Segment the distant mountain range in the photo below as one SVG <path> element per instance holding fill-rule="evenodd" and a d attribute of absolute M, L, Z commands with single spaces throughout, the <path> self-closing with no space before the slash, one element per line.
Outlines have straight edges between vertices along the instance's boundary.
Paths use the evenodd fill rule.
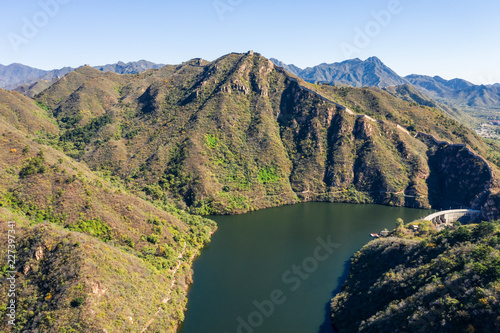
<path fill-rule="evenodd" d="M 42 79 L 45 80 L 50 81 L 55 78 L 59 78 L 74 70 L 74 68 L 68 67 L 47 71 L 31 67 L 18 63 L 14 63 L 6 66 L 0 64 L 0 87 L 6 89 L 11 90 L 23 84 L 30 84 Z"/>
<path fill-rule="evenodd" d="M 410 75 L 402 78 L 375 56 L 363 61 L 358 58 L 337 63 L 327 64 L 323 63 L 317 66 L 302 69 L 294 65 L 286 64 L 276 59 L 270 59 L 275 64 L 282 67 L 289 72 L 309 82 L 324 82 L 336 85 L 346 85 L 356 87 L 375 87 L 384 88 L 409 84 L 414 86 L 426 95 L 453 108 L 459 108 L 472 115 L 483 119 L 496 120 L 500 119 L 500 83 L 489 85 L 477 85 L 462 79 L 446 80 L 438 76 Z"/>
<path fill-rule="evenodd" d="M 395 86 L 413 85 L 427 97 L 421 99 L 422 95 L 418 96 L 416 101 L 409 96 L 416 96 L 413 90 L 408 95 L 408 88 L 399 91 L 407 95 L 404 98 L 418 103 L 428 97 L 437 101 L 437 104 L 432 101 L 425 101 L 424 105 L 431 104 L 445 111 L 459 120 L 467 122 L 473 120 L 468 116 L 473 116 L 482 121 L 487 120 L 500 120 L 500 83 L 489 85 L 477 85 L 462 79 L 446 80 L 438 76 L 410 75 L 403 78 L 376 57 L 371 57 L 363 61 L 358 58 L 337 63 L 328 64 L 324 63 L 313 67 L 302 69 L 292 64 L 286 64 L 276 59 L 269 59 L 275 64 L 283 68 L 292 74 L 308 82 L 318 82 L 357 87 L 376 87 L 384 89 Z M 28 96 L 33 97 L 47 88 L 64 75 L 76 69 L 69 67 L 47 71 L 16 63 L 6 66 L 0 65 L 0 87 L 9 90 L 15 90 Z M 93 67 L 104 72 L 110 71 L 119 74 L 136 74 L 152 68 L 158 69 L 166 65 L 143 60 L 127 63 L 121 62 Z M 402 97 L 393 89 L 387 90 L 398 97 Z"/>
<path fill-rule="evenodd" d="M 10 269 L 20 272 L 16 277 L 16 326 L 9 325 L 5 311 L 0 311 L 0 332 L 147 332 L 176 331 L 184 317 L 192 274 L 191 264 L 216 230 L 215 223 L 201 216 L 241 213 L 300 202 L 332 202 L 369 203 L 420 208 L 468 207 L 482 210 L 484 220 L 500 219 L 500 155 L 470 129 L 431 107 L 435 102 L 411 85 L 360 88 L 311 84 L 290 74 L 255 52 L 242 54 L 232 53 L 210 62 L 198 58 L 134 75 L 121 75 L 82 65 L 51 84 L 54 77 L 37 81 L 32 88 L 50 85 L 33 98 L 0 88 L 0 219 L 13 223 L 0 223 L 0 239 L 6 244 L 8 231 L 15 228 L 17 261 Z M 342 329 L 362 320 L 392 328 L 418 315 L 409 330 L 415 331 L 423 321 L 434 323 L 444 308 L 446 316 L 459 312 L 458 325 L 494 322 L 497 315 L 496 301 L 500 296 L 491 278 L 499 276 L 498 231 L 487 228 L 437 233 L 423 221 L 418 231 L 400 224 L 394 236 L 427 238 L 400 240 L 385 237 L 357 258 L 341 299 L 337 298 L 332 309 L 334 324 Z M 461 311 L 457 311 L 458 295 L 443 296 L 451 283 L 453 290 L 473 290 L 468 298 L 460 298 Z M 355 313 L 364 299 L 370 300 L 369 315 Z M 463 251 L 474 257 L 474 266 L 459 263 Z M 7 291 L 11 283 L 6 278 L 0 279 L 0 290 Z M 492 296 L 479 303 L 477 288 Z M 34 78 L 43 73 L 19 66 Z M 1 292 L 0 305 L 8 302 L 8 292 Z M 451 280 L 457 270 L 468 280 Z M 0 245 L 0 257 L 7 258 L 8 248 Z M 394 315 L 393 303 L 405 311 Z M 107 69 L 121 71 L 127 66 L 117 65 Z M 419 310 L 427 304 L 433 312 Z M 393 269 L 397 264 L 406 276 Z M 366 288 L 375 292 L 366 296 Z"/>
<path fill-rule="evenodd" d="M 143 60 L 138 61 L 126 63 L 120 61 L 115 64 L 110 64 L 102 66 L 95 66 L 93 67 L 104 72 L 108 72 L 109 71 L 114 72 L 118 74 L 137 74 L 149 69 L 157 69 L 161 68 L 165 66 L 165 64 L 157 64 L 149 61 Z"/>
<path fill-rule="evenodd" d="M 28 87 L 40 80 L 51 82 L 55 79 L 61 78 L 68 73 L 74 71 L 76 68 L 67 67 L 47 71 L 16 63 L 5 66 L 0 64 L 0 88 L 11 90 L 27 90 Z M 111 71 L 120 74 L 136 74 L 152 68 L 160 68 L 164 66 L 164 64 L 158 64 L 144 60 L 140 60 L 140 61 L 125 63 L 121 61 L 115 64 L 109 64 L 101 66 L 95 66 L 93 67 L 104 72 Z M 25 86 L 19 89 L 15 89 L 21 86 Z"/>
<path fill-rule="evenodd" d="M 338 63 L 328 64 L 324 63 L 314 67 L 310 67 L 305 69 L 301 69 L 293 65 L 287 65 L 275 59 L 271 59 L 275 64 L 284 68 L 291 73 L 309 82 L 327 82 L 337 84 L 343 84 L 355 87 L 377 87 L 382 88 L 395 85 L 401 85 L 409 83 L 384 64 L 376 57 L 371 57 L 364 61 L 357 59 L 348 60 Z"/>
<path fill-rule="evenodd" d="M 433 98 L 440 99 L 451 100 L 473 108 L 500 108 L 500 84 L 490 85 L 475 85 L 465 80 L 459 79 L 446 80 L 438 76 L 433 77 L 420 75 L 410 75 L 404 78 L 417 87 L 423 92 Z"/>

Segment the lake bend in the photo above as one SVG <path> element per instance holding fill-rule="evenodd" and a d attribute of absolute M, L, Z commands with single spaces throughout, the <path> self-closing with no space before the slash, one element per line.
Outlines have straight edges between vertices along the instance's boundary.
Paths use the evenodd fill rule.
<path fill-rule="evenodd" d="M 371 240 L 370 234 L 379 232 L 385 228 L 394 230 L 396 218 L 401 218 L 407 223 L 427 215 L 429 210 L 373 205 L 359 205 L 335 203 L 303 203 L 297 205 L 274 208 L 233 216 L 215 216 L 209 217 L 218 223 L 218 229 L 210 243 L 194 263 L 194 281 L 188 295 L 188 306 L 184 323 L 180 329 L 180 333 L 328 333 L 332 332 L 329 320 L 329 302 L 344 281 L 350 257 Z"/>

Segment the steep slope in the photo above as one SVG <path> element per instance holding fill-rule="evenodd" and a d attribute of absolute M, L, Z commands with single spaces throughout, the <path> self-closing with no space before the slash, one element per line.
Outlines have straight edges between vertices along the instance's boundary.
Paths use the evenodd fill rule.
<path fill-rule="evenodd" d="M 363 61 L 358 58 L 337 63 L 329 64 L 321 64 L 317 66 L 301 69 L 291 65 L 287 65 L 275 59 L 270 59 L 277 65 L 283 67 L 291 73 L 309 82 L 326 82 L 336 84 L 342 84 L 357 87 L 363 87 L 370 86 L 383 88 L 388 86 L 408 84 L 408 81 L 398 75 L 391 69 L 385 65 L 376 57 L 371 57 Z"/>
<path fill-rule="evenodd" d="M 41 79 L 33 83 L 17 86 L 14 90 L 28 97 L 32 98 L 41 92 L 49 87 L 54 83 L 58 80 L 57 79 L 49 80 Z"/>
<path fill-rule="evenodd" d="M 440 140 L 446 140 L 457 143 L 462 143 L 467 144 L 482 155 L 487 156 L 486 152 L 487 148 L 482 139 L 469 129 L 433 107 L 419 105 L 396 98 L 392 98 L 391 94 L 381 89 L 375 88 L 364 88 L 360 89 L 348 87 L 333 87 L 321 85 L 322 86 L 311 86 L 319 93 L 320 93 L 360 114 L 366 114 L 378 120 L 393 122 L 402 126 L 413 133 L 422 132 L 433 135 Z"/>
<path fill-rule="evenodd" d="M 7 311 L 9 282 L 2 278 L 0 297 L 1 329 L 7 332 L 62 332 L 133 331 L 158 331 L 176 327 L 182 320 L 186 302 L 187 287 L 191 279 L 190 265 L 193 258 L 208 241 L 216 226 L 212 221 L 177 210 L 164 201 L 151 203 L 139 197 L 140 193 L 135 194 L 125 191 L 119 180 L 100 177 L 83 164 L 50 147 L 33 141 L 36 121 L 43 114 L 46 118 L 46 111 L 36 106 L 33 101 L 17 93 L 0 91 L 2 106 L 0 117 L 0 210 L 2 244 L 7 244 L 7 221 L 15 221 L 17 259 L 14 270 L 19 272 L 16 277 L 16 325 L 12 328 L 7 324 Z M 2 265 L 1 277 L 8 276 L 9 267 Z M 1 246 L 1 256 L 7 257 L 7 246 Z M 15 118 L 17 108 L 24 112 Z M 39 126 L 46 126 L 42 117 Z M 45 122 L 53 125 L 54 118 Z"/>
<path fill-rule="evenodd" d="M 364 202 L 421 207 L 429 207 L 429 193 L 436 193 L 435 186 L 454 174 L 433 167 L 430 155 L 441 144 L 414 137 L 417 132 L 429 133 L 437 139 L 466 144 L 477 153 L 463 146 L 464 153 L 450 157 L 456 165 L 482 164 L 477 173 L 487 167 L 487 162 L 475 154 L 487 155 L 487 146 L 475 134 L 435 109 L 400 100 L 377 88 L 355 88 L 314 85 L 298 80 L 260 55 L 250 52 L 246 54 L 231 54 L 210 62 L 196 59 L 177 66 L 168 66 L 136 75 L 121 75 L 100 72 L 88 67 L 83 67 L 68 75 L 38 96 L 37 100 L 51 110 L 65 130 L 58 138 L 40 138 L 85 161 L 92 169 L 107 172 L 124 180 L 131 189 L 142 190 L 157 198 L 169 198 L 182 207 L 198 213 L 240 213 L 250 210 L 307 200 Z M 467 197 L 456 202 L 451 191 L 447 192 L 440 205 L 449 204 L 476 207 L 484 205 L 488 193 L 498 187 L 495 168 L 487 177 L 475 175 L 474 169 L 467 168 L 469 179 L 481 179 L 480 185 Z M 471 184 L 461 181 L 459 190 L 466 191 Z M 480 195 L 481 200 L 471 200 Z"/>
<path fill-rule="evenodd" d="M 332 323 L 339 333 L 348 332 L 494 332 L 500 329 L 498 314 L 500 307 L 499 301 L 500 265 L 499 227 L 497 223 L 484 222 L 478 225 L 455 227 L 438 232 L 431 227 L 429 222 L 416 222 L 398 228 L 392 232 L 391 237 L 373 241 L 352 257 L 349 276 L 341 291 L 332 301 Z M 413 232 L 412 225 L 420 225 L 419 231 Z"/>
<path fill-rule="evenodd" d="M 11 125 L 18 129 L 26 132 L 32 134 L 39 132 L 43 132 L 52 134 L 56 134 L 60 131 L 57 122 L 53 119 L 52 114 L 48 113 L 47 109 L 42 109 L 33 100 L 22 95 L 16 92 L 10 92 L 0 89 L 0 116 Z"/>

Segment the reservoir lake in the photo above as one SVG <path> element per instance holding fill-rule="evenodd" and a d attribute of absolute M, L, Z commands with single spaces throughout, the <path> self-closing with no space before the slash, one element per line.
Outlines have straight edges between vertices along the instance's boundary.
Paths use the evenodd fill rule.
<path fill-rule="evenodd" d="M 184 323 L 179 330 L 183 333 L 332 333 L 329 318 L 329 302 L 341 286 L 346 276 L 351 256 L 371 240 L 370 234 L 379 232 L 385 228 L 393 230 L 397 218 L 401 218 L 407 223 L 428 215 L 429 210 L 373 205 L 358 205 L 335 203 L 303 203 L 297 205 L 274 208 L 233 216 L 215 216 L 209 217 L 218 223 L 218 229 L 212 237 L 212 241 L 194 262 L 194 282 L 188 294 L 188 306 Z"/>

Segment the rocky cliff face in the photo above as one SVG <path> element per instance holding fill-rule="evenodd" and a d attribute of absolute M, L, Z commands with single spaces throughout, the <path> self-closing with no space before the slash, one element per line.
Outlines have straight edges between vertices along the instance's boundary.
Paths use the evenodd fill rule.
<path fill-rule="evenodd" d="M 305 200 L 367 202 L 415 207 L 443 206 L 482 206 L 487 200 L 486 190 L 493 179 L 471 164 L 479 162 L 465 154 L 443 153 L 422 139 L 413 137 L 417 130 L 457 143 L 466 144 L 480 153 L 485 151 L 484 144 L 470 131 L 431 107 L 417 106 L 376 89 L 337 88 L 312 85 L 296 79 L 258 54 L 229 54 L 211 63 L 196 60 L 133 76 L 102 73 L 89 68 L 78 69 L 38 96 L 38 100 L 53 110 L 62 127 L 77 122 L 84 130 L 90 126 L 95 131 L 85 136 L 77 154 L 95 170 L 104 170 L 127 181 L 131 188 L 144 189 L 155 198 L 169 198 L 197 213 L 235 213 Z M 97 126 L 88 123 L 105 115 L 112 120 Z M 454 182 L 463 176 L 475 181 Z M 444 181 L 454 185 L 441 190 Z M 455 167 L 443 168 L 440 163 Z"/>
<path fill-rule="evenodd" d="M 484 160 L 479 159 L 464 147 L 443 145 L 432 146 L 428 153 L 429 157 L 430 175 L 427 181 L 430 188 L 434 191 L 428 195 L 431 205 L 437 208 L 445 208 L 456 207 L 460 204 L 470 208 L 476 209 L 481 207 L 489 193 L 492 180 L 492 175 L 487 164 Z"/>
<path fill-rule="evenodd" d="M 176 328 L 186 303 L 186 287 L 191 278 L 190 262 L 209 239 L 216 226 L 209 220 L 188 214 L 186 210 L 200 214 L 235 213 L 307 200 L 362 203 L 367 202 L 414 207 L 467 206 L 482 207 L 487 219 L 499 218 L 498 170 L 482 159 L 488 148 L 473 133 L 433 108 L 420 106 L 398 99 L 379 89 L 359 89 L 312 85 L 297 79 L 259 55 L 251 52 L 246 54 L 231 54 L 211 62 L 195 59 L 182 64 L 131 75 L 107 73 L 85 66 L 70 73 L 37 96 L 35 101 L 18 93 L 0 90 L 0 184 L 0 220 L 18 222 L 19 255 L 16 267 L 20 292 L 17 330 L 94 332 L 100 329 L 111 331 Z M 0 284 L 0 315 L 3 326 L 6 322 L 7 283 Z M 1 243 L 7 243 L 7 224 L 1 224 Z M 7 249 L 2 247 L 0 253 L 5 258 Z"/>
<path fill-rule="evenodd" d="M 492 205 L 492 191 L 496 191 L 498 187 L 498 179 L 495 175 L 497 171 L 496 168 L 492 168 L 487 161 L 469 148 L 464 144 L 452 144 L 446 141 L 438 141 L 432 136 L 422 133 L 417 134 L 428 145 L 429 149 L 427 153 L 429 159 L 430 173 L 427 183 L 434 191 L 428 195 L 430 203 L 433 207 L 447 209 L 461 205 L 468 208 L 483 210 L 483 217 L 488 220 L 494 219 L 496 216 L 494 205 Z M 489 200 L 490 204 L 486 204 Z"/>
<path fill-rule="evenodd" d="M 483 216 L 486 220 L 492 220 L 497 219 L 500 215 L 500 195 L 497 189 L 494 193 L 490 194 L 490 195 L 484 204 L 482 208 Z"/>

